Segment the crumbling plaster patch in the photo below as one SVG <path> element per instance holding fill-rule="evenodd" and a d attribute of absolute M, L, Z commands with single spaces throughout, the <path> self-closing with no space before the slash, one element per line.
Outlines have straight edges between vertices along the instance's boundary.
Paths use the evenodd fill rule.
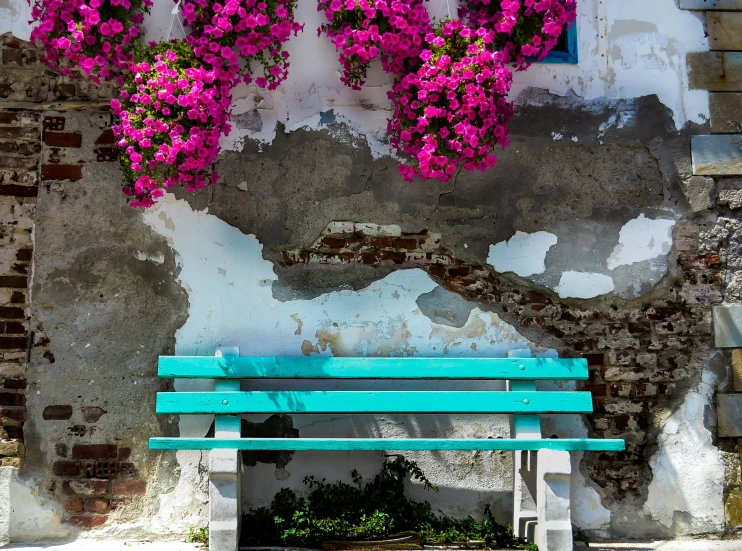
<path fill-rule="evenodd" d="M 715 409 L 713 398 L 718 378 L 713 371 L 705 369 L 698 387 L 687 394 L 682 404 L 664 421 L 662 430 L 658 437 L 658 451 L 648 460 L 653 474 L 643 512 L 671 530 L 673 534 L 718 532 L 724 530 L 725 518 L 723 501 L 724 485 L 724 466 L 719 451 L 714 444 L 712 431 L 702 421 Z"/>
<path fill-rule="evenodd" d="M 676 222 L 675 220 L 659 218 L 652 220 L 641 214 L 639 217 L 626 223 L 621 230 L 618 243 L 607 260 L 607 266 L 610 271 L 620 266 L 632 264 L 647 260 L 652 260 L 662 256 L 666 256 L 672 246 L 672 229 Z"/>
<path fill-rule="evenodd" d="M 491 245 L 487 261 L 497 272 L 513 272 L 520 276 L 525 277 L 544 272 L 546 268 L 544 262 L 549 249 L 558 243 L 557 236 L 548 232 L 537 232 L 530 234 L 518 231 L 510 240 Z"/>
<path fill-rule="evenodd" d="M 561 298 L 579 298 L 586 299 L 609 293 L 614 290 L 614 284 L 612 278 L 609 276 L 597 273 L 570 271 L 566 271 L 561 274 L 560 282 L 556 289 Z"/>

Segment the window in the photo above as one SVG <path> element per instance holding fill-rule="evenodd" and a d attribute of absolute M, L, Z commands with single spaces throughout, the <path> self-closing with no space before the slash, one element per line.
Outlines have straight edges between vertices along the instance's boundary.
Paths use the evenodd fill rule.
<path fill-rule="evenodd" d="M 574 64 L 578 63 L 578 43 L 577 24 L 575 23 L 560 36 L 557 44 L 553 50 L 540 62 L 542 63 L 559 63 Z"/>

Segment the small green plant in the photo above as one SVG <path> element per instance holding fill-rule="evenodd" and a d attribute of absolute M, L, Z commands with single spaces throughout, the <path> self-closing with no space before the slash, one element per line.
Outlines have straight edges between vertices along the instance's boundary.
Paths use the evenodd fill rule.
<path fill-rule="evenodd" d="M 189 530 L 188 543 L 199 543 L 205 546 L 209 546 L 209 531 L 208 527 L 195 528 L 191 527 Z"/>
<path fill-rule="evenodd" d="M 470 517 L 458 520 L 434 513 L 430 503 L 411 500 L 404 493 L 404 483 L 407 478 L 421 482 L 427 490 L 437 491 L 416 463 L 401 456 L 394 456 L 385 460 L 380 473 L 372 480 L 365 482 L 357 471 L 352 472 L 352 485 L 341 482 L 328 483 L 310 476 L 303 479 L 309 490 L 308 498 L 298 497 L 294 491 L 284 488 L 276 494 L 270 506 L 252 510 L 243 519 L 243 545 L 263 545 L 317 547 L 323 542 L 335 540 L 345 541 L 383 539 L 402 532 L 417 532 L 427 543 L 444 544 L 477 541 L 484 548 L 510 548 L 537 551 L 537 547 L 515 537 L 511 526 L 498 525 L 487 506 L 481 523 Z"/>

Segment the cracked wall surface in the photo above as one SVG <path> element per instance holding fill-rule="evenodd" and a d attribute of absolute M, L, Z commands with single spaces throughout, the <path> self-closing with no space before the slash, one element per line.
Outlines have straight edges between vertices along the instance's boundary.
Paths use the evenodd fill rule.
<path fill-rule="evenodd" d="M 289 43 L 293 72 L 283 87 L 271 94 L 241 85 L 234 93 L 233 132 L 222 141 L 219 185 L 191 194 L 175 191 L 149 212 L 125 208 L 108 112 L 41 112 L 37 130 L 80 137 L 62 144 L 44 140 L 34 231 L 31 359 L 28 370 L 27 459 L 21 471 L 1 480 L 23 506 L 25 523 L 15 523 L 15 539 L 63 537 L 94 528 L 94 534 L 146 537 L 179 536 L 206 522 L 207 454 L 193 451 L 150 453 L 145 446 L 150 435 L 208 435 L 214 418 L 154 415 L 155 392 L 212 387 L 209 381 L 160 381 L 155 377 L 158 354 L 211 354 L 221 345 L 240 345 L 242 354 L 292 355 L 503 356 L 508 350 L 528 348 L 540 356 L 587 357 L 595 414 L 544 417 L 544 436 L 626 438 L 625 454 L 573 453 L 573 514 L 576 525 L 594 537 L 655 537 L 730 532 L 736 525 L 725 516 L 724 501 L 740 484 L 739 458 L 732 444 L 717 438 L 712 394 L 729 387 L 728 357 L 712 348 L 710 307 L 722 299 L 742 301 L 740 182 L 691 176 L 689 138 L 705 130 L 707 92 L 686 90 L 685 52 L 708 48 L 701 21 L 691 13 L 679 11 L 672 0 L 611 2 L 579 1 L 579 65 L 539 65 L 515 76 L 511 148 L 498 154 L 498 166 L 485 174 L 461 173 L 452 183 L 402 181 L 385 137 L 388 79 L 374 66 L 366 90 L 354 93 L 339 86 L 333 46 L 313 33 L 318 22 L 314 4 L 300 1 L 298 15 L 308 29 Z M 507 416 L 293 416 L 249 416 L 242 421 L 244 435 L 486 437 L 508 436 Z M 434 496 L 413 485 L 409 491 L 449 514 L 477 516 L 487 503 L 501 522 L 512 512 L 511 459 L 509 453 L 415 453 L 409 453 L 442 489 Z M 244 506 L 266 505 L 282 486 L 302 490 L 305 474 L 349 481 L 352 468 L 370 477 L 378 470 L 383 453 L 244 453 Z M 35 65 L 24 82 L 20 65 L 0 72 L 9 100 L 107 98 L 112 90 L 61 79 Z M 171 6 L 159 1 L 148 21 L 147 38 L 163 38 Z M 499 383 L 458 382 L 448 389 L 503 388 Z M 386 389 L 383 382 L 367 381 L 362 388 Z M 575 387 L 543 383 L 542 390 Z M 250 382 L 249 388 L 268 388 L 270 383 Z M 331 388 L 355 388 L 346 381 Z"/>

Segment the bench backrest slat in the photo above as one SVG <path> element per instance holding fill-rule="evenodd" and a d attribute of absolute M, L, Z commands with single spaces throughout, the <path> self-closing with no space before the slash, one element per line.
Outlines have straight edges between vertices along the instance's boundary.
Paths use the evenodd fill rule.
<path fill-rule="evenodd" d="M 355 379 L 472 379 L 549 380 L 588 380 L 587 360 L 579 358 L 428 358 L 416 357 L 392 358 L 345 357 L 263 357 L 233 356 L 219 357 L 160 356 L 159 361 L 159 376 L 165 378 L 246 379 Z"/>
<path fill-rule="evenodd" d="M 204 413 L 227 414 L 250 413 L 432 413 L 592 413 L 591 392 L 556 391 L 509 392 L 487 391 L 254 391 L 249 392 L 176 392 L 158 393 L 156 411 L 160 414 L 197 414 Z"/>

